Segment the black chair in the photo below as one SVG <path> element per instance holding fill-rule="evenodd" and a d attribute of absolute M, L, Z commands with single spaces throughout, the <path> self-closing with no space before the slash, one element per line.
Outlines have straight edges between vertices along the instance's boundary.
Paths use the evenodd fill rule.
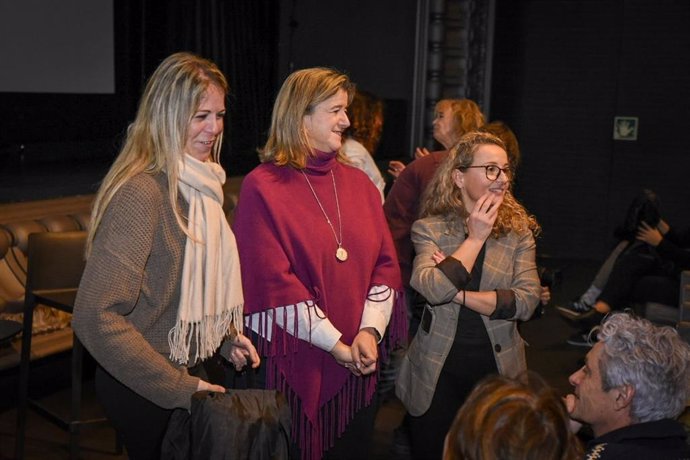
<path fill-rule="evenodd" d="M 26 289 L 25 294 L 21 356 L 15 457 L 23 460 L 26 429 L 27 411 L 29 407 L 55 424 L 70 433 L 70 458 L 78 459 L 79 445 L 79 431 L 82 426 L 108 423 L 105 418 L 80 421 L 81 407 L 83 346 L 74 334 L 71 363 L 71 404 L 69 420 L 63 418 L 38 402 L 29 398 L 28 392 L 31 351 L 33 313 L 36 306 L 42 304 L 72 313 L 74 299 L 85 264 L 83 252 L 87 233 L 83 231 L 33 233 L 29 235 Z"/>
<path fill-rule="evenodd" d="M 639 306 L 639 313 L 646 318 L 655 323 L 663 325 L 669 325 L 675 327 L 683 338 L 690 343 L 690 271 L 685 271 L 681 272 L 679 301 L 678 305 L 673 305 L 656 302 L 647 302 Z M 678 289 L 672 283 L 668 289 Z"/>

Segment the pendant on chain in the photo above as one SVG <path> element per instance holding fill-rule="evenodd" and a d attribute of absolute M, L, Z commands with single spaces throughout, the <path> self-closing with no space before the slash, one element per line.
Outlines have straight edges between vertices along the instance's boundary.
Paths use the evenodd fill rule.
<path fill-rule="evenodd" d="M 339 237 L 332 223 L 305 172 L 301 171 L 316 201 L 326 220 L 326 222 L 331 229 L 338 247 L 335 254 L 337 260 L 344 263 L 348 258 L 348 251 L 342 247 L 343 238 L 342 227 L 342 220 L 334 174 L 330 170 L 333 186 L 338 219 L 339 229 Z"/>
<path fill-rule="evenodd" d="M 348 252 L 341 246 L 340 245 L 336 251 L 336 258 L 341 262 L 345 262 L 348 258 Z"/>

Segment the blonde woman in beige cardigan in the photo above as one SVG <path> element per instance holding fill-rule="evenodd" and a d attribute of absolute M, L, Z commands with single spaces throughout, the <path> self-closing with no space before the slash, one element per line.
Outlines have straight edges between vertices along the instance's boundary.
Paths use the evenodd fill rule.
<path fill-rule="evenodd" d="M 190 408 L 192 394 L 199 390 L 225 391 L 224 387 L 205 381 L 200 364 L 225 343 L 224 355 L 239 368 L 251 358 L 257 367 L 260 360 L 252 344 L 238 332 L 242 327 L 243 299 L 237 250 L 234 237 L 222 211 L 224 172 L 217 161 L 222 138 L 227 82 L 214 63 L 188 53 L 177 53 L 164 60 L 151 77 L 142 97 L 136 119 L 129 128 L 125 144 L 106 177 L 96 197 L 87 245 L 87 262 L 75 304 L 73 327 L 79 338 L 97 361 L 96 389 L 107 416 L 115 427 L 132 459 L 159 459 L 162 438 L 173 408 Z"/>

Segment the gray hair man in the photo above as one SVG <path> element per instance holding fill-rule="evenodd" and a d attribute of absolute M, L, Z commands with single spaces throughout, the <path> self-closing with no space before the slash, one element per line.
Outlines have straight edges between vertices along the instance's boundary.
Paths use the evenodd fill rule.
<path fill-rule="evenodd" d="M 570 376 L 569 381 L 574 387 L 574 394 L 567 395 L 566 402 L 571 418 L 591 426 L 594 437 L 587 445 L 587 458 L 608 459 L 690 459 L 690 447 L 687 443 L 685 429 L 675 419 L 685 408 L 690 396 L 690 345 L 682 340 L 673 328 L 656 326 L 644 319 L 636 318 L 626 313 L 615 313 L 606 318 L 598 330 L 596 343 L 586 357 L 585 365 Z"/>

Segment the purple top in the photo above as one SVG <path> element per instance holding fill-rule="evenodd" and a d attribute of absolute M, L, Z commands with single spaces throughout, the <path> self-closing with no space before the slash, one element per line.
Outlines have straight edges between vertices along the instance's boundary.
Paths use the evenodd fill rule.
<path fill-rule="evenodd" d="M 380 203 L 380 195 L 367 176 L 354 168 L 337 162 L 334 154 L 317 153 L 317 157 L 309 160 L 305 172 L 337 234 L 340 226 L 331 171 L 335 180 L 342 223 L 342 243 L 350 255 L 344 263 L 336 259 L 337 242 L 302 172 L 289 166 L 281 167 L 268 163 L 257 166 L 243 181 L 233 229 L 237 239 L 241 262 L 246 314 L 259 313 L 309 300 L 314 301 L 342 334 L 341 341 L 350 345 L 358 332 L 365 301 L 372 285 L 386 285 L 398 292 L 402 287 L 396 254 Z M 298 434 L 303 459 L 318 459 L 344 429 L 355 412 L 369 403 L 375 389 L 376 376 L 357 377 L 338 364 L 329 353 L 286 333 L 273 323 L 272 341 L 259 340 L 259 350 L 266 357 L 267 387 L 283 390 L 291 404 L 293 415 L 293 435 Z M 385 345 L 404 340 L 405 322 L 404 310 L 398 300 L 394 307 Z M 328 410 L 339 406 L 339 411 Z"/>

